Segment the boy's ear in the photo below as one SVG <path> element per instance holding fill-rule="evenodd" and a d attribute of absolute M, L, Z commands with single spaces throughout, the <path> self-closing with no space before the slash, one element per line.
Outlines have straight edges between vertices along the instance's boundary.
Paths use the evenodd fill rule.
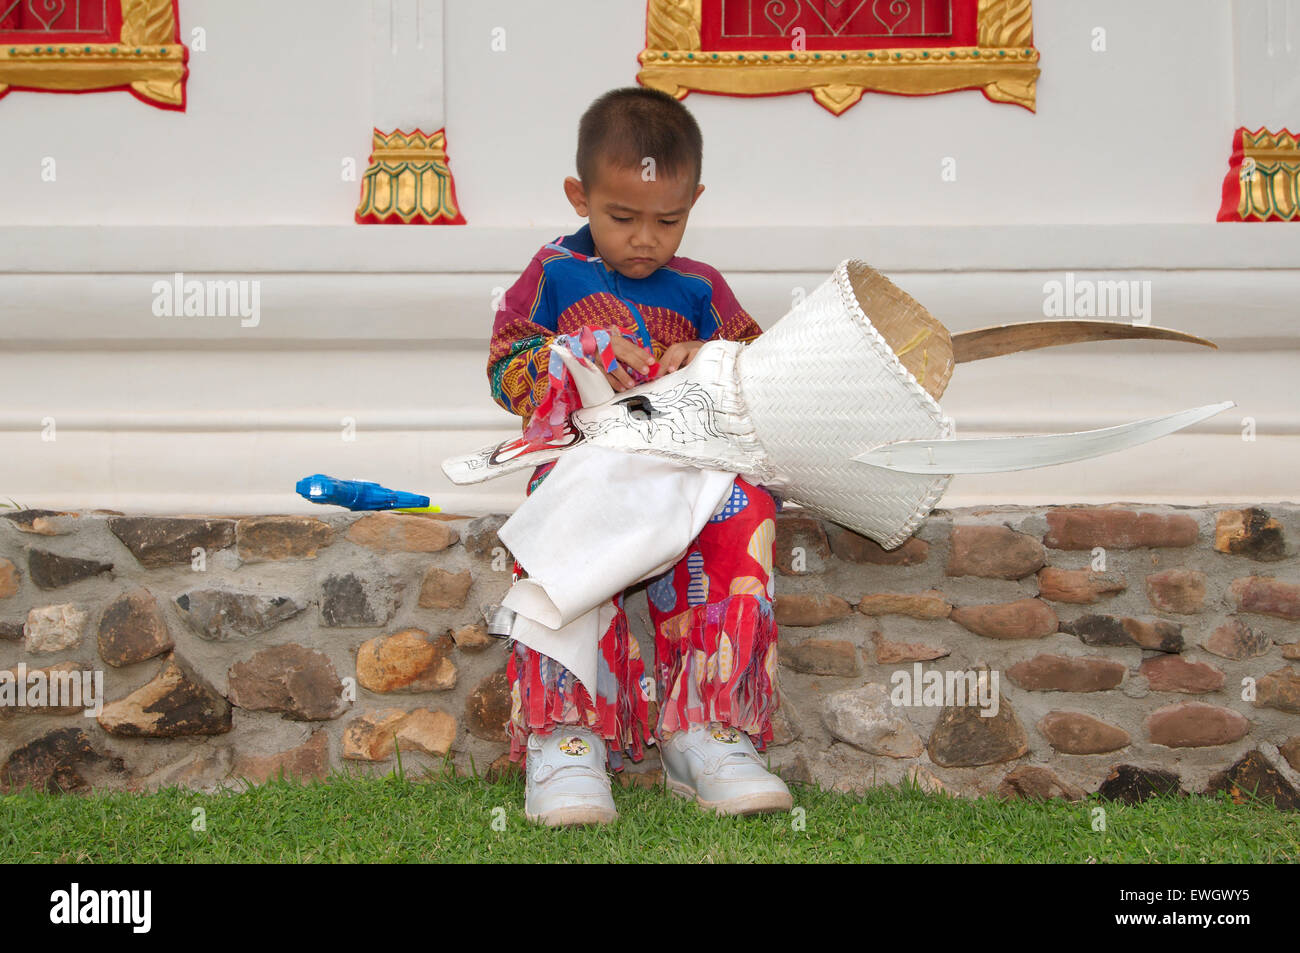
<path fill-rule="evenodd" d="M 585 189 L 581 181 L 575 177 L 569 176 L 564 180 L 564 191 L 575 211 L 580 217 L 589 217 L 589 205 Z"/>
<path fill-rule="evenodd" d="M 691 201 L 692 208 L 703 192 L 706 187 L 702 184 L 697 184 L 694 195 Z"/>

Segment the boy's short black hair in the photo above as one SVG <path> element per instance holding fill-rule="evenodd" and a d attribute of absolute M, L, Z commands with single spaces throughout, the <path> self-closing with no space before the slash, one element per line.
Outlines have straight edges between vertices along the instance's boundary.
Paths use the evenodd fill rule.
<path fill-rule="evenodd" d="M 607 92 L 590 105 L 580 120 L 576 164 L 579 177 L 586 189 L 594 184 L 599 163 L 602 158 L 619 167 L 641 169 L 646 157 L 654 158 L 656 172 L 672 177 L 683 175 L 693 177 L 693 187 L 699 184 L 702 164 L 702 134 L 693 116 L 680 102 L 662 91 L 643 87 L 624 87 Z"/>

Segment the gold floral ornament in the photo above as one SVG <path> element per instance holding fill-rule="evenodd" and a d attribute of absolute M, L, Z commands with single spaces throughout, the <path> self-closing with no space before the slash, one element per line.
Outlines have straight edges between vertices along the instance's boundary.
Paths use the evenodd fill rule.
<path fill-rule="evenodd" d="M 683 99 L 690 91 L 734 95 L 770 95 L 806 91 L 836 116 L 855 105 L 867 90 L 908 95 L 923 95 L 979 88 L 989 100 L 1016 104 L 1035 111 L 1039 56 L 1032 39 L 1032 0 L 647 0 L 646 48 L 640 53 L 639 83 Z"/>
<path fill-rule="evenodd" d="M 180 41 L 177 0 L 0 0 L 0 97 L 11 91 L 80 92 L 123 88 L 145 102 L 164 108 L 184 110 L 188 49 Z"/>
<path fill-rule="evenodd" d="M 387 134 L 375 129 L 370 163 L 362 178 L 361 199 L 356 212 L 356 221 L 361 224 L 466 224 L 459 209 L 445 149 L 445 130 L 426 135 L 417 129 L 409 134 L 398 130 Z"/>
<path fill-rule="evenodd" d="M 1262 127 L 1254 132 L 1244 128 L 1238 129 L 1234 137 L 1234 147 L 1223 189 L 1223 201 L 1218 217 L 1218 221 L 1300 221 L 1300 140 L 1286 128 L 1274 133 Z"/>

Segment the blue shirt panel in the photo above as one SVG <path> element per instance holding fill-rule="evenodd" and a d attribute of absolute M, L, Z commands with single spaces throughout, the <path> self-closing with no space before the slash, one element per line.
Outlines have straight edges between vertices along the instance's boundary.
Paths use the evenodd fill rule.
<path fill-rule="evenodd" d="M 631 306 L 642 305 L 665 308 L 683 315 L 696 328 L 699 339 L 706 339 L 717 330 L 711 309 L 711 287 L 704 278 L 677 272 L 671 264 L 660 268 L 645 278 L 629 278 L 607 268 L 602 260 L 588 260 L 568 256 L 554 258 L 544 264 L 545 281 L 550 284 L 549 293 L 555 309 L 546 314 L 540 308 L 533 320 L 552 331 L 558 330 L 558 316 L 575 303 L 592 294 L 603 293 L 613 294 Z M 551 249 L 562 249 L 591 258 L 596 254 L 588 224 L 576 232 L 548 245 Z"/>

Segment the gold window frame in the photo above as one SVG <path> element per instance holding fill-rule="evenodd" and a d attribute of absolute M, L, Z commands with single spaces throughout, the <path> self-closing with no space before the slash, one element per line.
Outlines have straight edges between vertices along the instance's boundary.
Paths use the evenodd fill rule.
<path fill-rule="evenodd" d="M 80 92 L 127 87 L 142 100 L 167 108 L 183 109 L 188 50 L 178 39 L 174 0 L 121 0 L 122 26 L 118 43 L 68 41 L 34 44 L 0 43 L 0 96 L 8 92 L 10 87 L 43 91 Z"/>
<path fill-rule="evenodd" d="M 1258 220 L 1300 221 L 1300 139 L 1285 129 L 1275 133 L 1263 128 L 1254 133 L 1242 129 L 1243 147 L 1241 168 L 1238 174 L 1241 194 L 1235 211 L 1241 221 Z"/>
<path fill-rule="evenodd" d="M 735 95 L 766 95 L 810 91 L 819 103 L 837 116 L 858 102 L 866 90 L 915 95 L 978 88 L 991 100 L 1016 104 L 1035 112 L 1039 53 L 1032 45 L 1032 0 L 980 0 L 977 10 L 977 42 L 975 47 L 925 47 L 797 52 L 786 49 L 717 52 L 701 50 L 701 0 L 648 0 L 646 46 L 640 55 L 639 83 L 682 99 L 691 91 Z"/>

